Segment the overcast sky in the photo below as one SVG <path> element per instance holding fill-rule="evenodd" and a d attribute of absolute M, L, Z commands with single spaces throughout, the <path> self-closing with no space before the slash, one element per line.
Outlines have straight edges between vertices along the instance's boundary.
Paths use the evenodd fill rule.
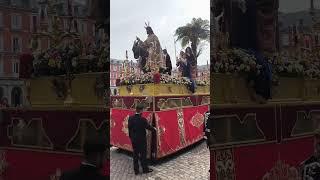
<path fill-rule="evenodd" d="M 159 1 L 141 0 L 111 0 L 110 5 L 111 8 L 110 13 L 110 30 L 111 28 L 110 37 L 110 57 L 116 59 L 125 59 L 125 51 L 128 50 L 129 60 L 133 59 L 132 45 L 137 35 L 141 40 L 145 40 L 147 36 L 144 26 L 145 22 L 149 21 L 154 32 L 158 37 L 162 47 L 167 49 L 173 63 L 174 67 L 176 63 L 175 57 L 174 36 L 175 29 L 188 23 L 195 17 L 210 20 L 210 0 L 204 0 L 199 1 L 191 0 L 163 0 Z M 198 64 L 206 64 L 210 57 L 210 45 L 207 43 L 205 50 L 198 60 Z M 180 42 L 177 42 L 177 55 L 181 49 Z"/>
<path fill-rule="evenodd" d="M 310 0 L 279 0 L 279 10 L 282 12 L 294 12 L 298 11 L 307 10 L 310 8 Z M 314 0 L 314 5 L 316 9 L 320 8 L 320 0 Z"/>

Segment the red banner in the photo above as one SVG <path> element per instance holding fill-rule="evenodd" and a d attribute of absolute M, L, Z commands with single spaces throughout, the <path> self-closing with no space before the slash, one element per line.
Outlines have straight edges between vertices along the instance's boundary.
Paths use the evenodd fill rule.
<path fill-rule="evenodd" d="M 60 172 L 72 170 L 79 167 L 82 160 L 81 154 L 69 154 L 63 153 L 45 152 L 25 150 L 5 150 L 4 157 L 7 165 L 4 170 L 3 179 L 6 180 L 30 179 L 35 180 L 49 180 L 52 178 L 49 176 L 59 176 Z M 109 175 L 109 167 L 110 163 L 108 159 L 105 165 L 104 169 L 102 173 L 105 175 Z M 0 177 L 1 180 L 1 174 Z"/>
<path fill-rule="evenodd" d="M 43 132 L 43 136 L 46 136 L 47 140 L 52 143 L 52 150 L 56 151 L 60 151 L 68 152 L 68 144 L 77 133 L 79 126 L 80 122 L 85 120 L 90 122 L 89 125 L 94 128 L 98 131 L 102 128 L 106 128 L 106 123 L 108 123 L 106 119 L 106 113 L 109 111 L 80 111 L 64 110 L 50 111 L 46 110 L 40 111 L 30 110 L 16 109 L 18 110 L 10 109 L 6 109 L 1 111 L 3 117 L 3 121 L 0 125 L 0 146 L 9 147 L 14 147 L 14 144 L 12 144 L 12 139 L 8 136 L 14 136 L 6 131 L 13 132 L 12 125 L 16 125 L 13 120 L 17 119 L 22 120 L 23 124 L 25 124 L 26 128 L 30 128 L 30 131 L 36 132 L 41 130 Z M 31 122 L 39 121 L 40 129 L 32 129 Z M 40 149 L 44 147 L 41 146 L 39 147 L 35 147 Z"/>
<path fill-rule="evenodd" d="M 286 140 L 281 143 L 281 150 L 280 148 L 281 159 L 285 161 L 287 163 L 294 166 L 298 166 L 301 162 L 305 160 L 312 155 L 313 155 L 314 151 L 314 141 L 313 137 L 305 137 L 307 138 L 303 138 L 288 140 Z"/>
<path fill-rule="evenodd" d="M 111 109 L 110 120 L 110 144 L 117 147 L 127 150 L 132 151 L 131 141 L 130 141 L 128 129 L 128 118 L 136 112 L 132 110 L 120 109 Z M 151 119 L 150 115 L 152 114 L 149 112 L 145 112 L 141 115 L 149 120 Z"/>
<path fill-rule="evenodd" d="M 156 122 L 158 129 L 158 136 L 157 138 L 158 150 L 157 159 L 165 156 L 176 152 L 188 146 L 197 142 L 203 138 L 203 131 L 204 113 L 209 110 L 207 104 L 202 106 L 194 107 L 156 112 Z"/>
<path fill-rule="evenodd" d="M 280 156 L 277 150 L 277 144 L 273 143 L 271 144 L 267 143 L 269 144 L 253 145 L 243 147 L 239 147 L 234 149 L 234 158 L 236 179 L 239 180 L 248 180 L 248 178 L 255 180 L 262 179 L 262 176 L 272 168 L 280 157 Z"/>
<path fill-rule="evenodd" d="M 204 113 L 207 112 L 209 107 L 207 105 L 203 105 L 205 106 L 201 106 L 188 108 L 183 109 L 184 123 L 185 135 L 188 146 L 189 145 L 194 143 L 197 142 L 203 138 L 203 131 Z"/>
<path fill-rule="evenodd" d="M 211 170 L 210 176 L 212 180 L 224 178 L 242 180 L 247 180 L 248 178 L 256 180 L 265 179 L 263 180 L 286 179 L 294 179 L 299 177 L 300 167 L 301 163 L 311 156 L 313 152 L 313 137 L 305 137 L 307 138 L 302 138 L 283 141 L 281 144 L 275 143 L 259 144 L 235 147 L 231 149 L 213 150 L 210 152 Z"/>
<path fill-rule="evenodd" d="M 176 152 L 182 148 L 182 134 L 180 133 L 183 133 L 179 127 L 178 119 L 177 110 L 170 110 L 168 111 L 157 112 L 155 113 L 157 128 L 157 158 L 160 158 L 172 153 Z M 183 124 L 183 120 L 182 118 L 182 122 Z"/>
<path fill-rule="evenodd" d="M 276 179 L 300 179 L 301 163 L 313 155 L 314 145 L 313 135 L 316 127 L 315 124 L 320 122 L 316 119 L 311 119 L 319 114 L 319 104 L 297 104 L 277 104 L 265 106 L 251 107 L 223 107 L 214 109 L 214 116 L 227 116 L 230 114 L 235 114 L 240 117 L 246 114 L 252 113 L 255 114 L 255 120 L 259 129 L 265 137 L 265 141 L 256 142 L 252 143 L 246 139 L 242 140 L 243 132 L 252 130 L 251 127 L 242 126 L 234 128 L 232 125 L 229 130 L 233 136 L 237 136 L 237 141 L 230 142 L 230 140 L 220 134 L 216 134 L 216 139 L 223 143 L 218 144 L 221 150 L 217 150 L 212 149 L 211 154 L 211 168 L 216 172 L 211 172 L 211 179 L 219 179 L 223 178 L 240 180 L 253 179 L 273 180 Z M 224 128 L 223 123 L 215 121 L 215 127 L 216 132 Z M 224 146 L 224 143 L 228 143 L 228 147 Z M 224 118 L 216 119 L 224 121 Z M 233 148 L 228 148 L 231 144 Z M 252 134 L 250 138 L 255 136 Z"/>

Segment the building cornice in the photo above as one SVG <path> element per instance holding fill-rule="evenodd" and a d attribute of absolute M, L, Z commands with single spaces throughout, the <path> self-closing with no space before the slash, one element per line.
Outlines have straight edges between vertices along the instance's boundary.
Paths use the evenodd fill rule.
<path fill-rule="evenodd" d="M 8 5 L 0 4 L 0 10 L 4 10 L 3 9 L 7 11 L 13 10 L 16 11 L 23 11 L 31 13 L 34 12 L 32 8 L 28 8 L 16 6 Z"/>

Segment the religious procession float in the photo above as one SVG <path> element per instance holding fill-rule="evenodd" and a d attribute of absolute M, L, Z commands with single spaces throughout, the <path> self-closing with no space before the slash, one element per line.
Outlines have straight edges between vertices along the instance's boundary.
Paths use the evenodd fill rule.
<path fill-rule="evenodd" d="M 216 46 L 213 48 L 211 56 L 212 61 L 211 66 L 212 71 L 211 78 L 211 113 L 209 118 L 211 125 L 210 149 L 211 167 L 211 179 L 221 180 L 225 179 L 236 180 L 261 179 L 265 180 L 286 179 L 300 179 L 303 171 L 307 172 L 304 177 L 312 177 L 313 167 L 303 166 L 303 162 L 313 155 L 314 149 L 314 131 L 319 128 L 320 98 L 320 45 L 319 40 L 320 24 L 314 19 L 310 32 L 304 32 L 295 25 L 284 31 L 279 30 L 278 23 L 278 1 L 250 0 L 245 1 L 213 0 L 212 5 L 213 22 L 215 26 L 214 38 Z M 284 43 L 280 46 L 279 36 L 288 38 L 288 44 Z"/>
<path fill-rule="evenodd" d="M 123 64 L 123 71 L 120 79 L 117 80 L 117 86 L 119 90 L 119 95 L 115 96 L 111 96 L 110 104 L 111 108 L 110 117 L 110 143 L 114 146 L 127 151 L 132 151 L 132 147 L 128 132 L 128 118 L 135 113 L 135 108 L 138 103 L 142 103 L 145 108 L 143 115 L 152 126 L 156 127 L 158 133 L 154 134 L 147 131 L 147 157 L 154 160 L 157 160 L 177 152 L 203 139 L 203 129 L 204 113 L 208 111 L 209 103 L 209 84 L 205 81 L 196 81 L 197 86 L 193 94 L 190 89 L 191 85 L 190 79 L 176 75 L 169 75 L 169 73 L 165 73 L 166 67 L 161 48 L 158 38 L 152 33 L 149 34 L 147 39 L 143 42 L 138 38 L 135 42 L 133 48 L 134 58 L 139 59 L 136 67 L 127 57 Z M 147 25 L 146 29 L 152 31 L 151 27 Z"/>
<path fill-rule="evenodd" d="M 108 96 L 105 91 L 108 86 L 108 74 L 107 74 L 109 53 L 108 38 L 105 33 L 101 33 L 99 44 L 92 40 L 84 39 L 77 31 L 73 17 L 68 15 L 69 30 L 62 30 L 60 17 L 54 15 L 48 16 L 46 9 L 50 9 L 47 4 L 41 4 L 41 30 L 33 34 L 32 47 L 32 54 L 23 54 L 20 59 L 20 78 L 25 79 L 25 96 L 29 105 L 16 108 L 1 109 L 0 130 L 0 179 L 7 180 L 27 179 L 40 180 L 58 180 L 62 172 L 79 167 L 82 160 L 82 147 L 85 140 L 91 137 L 104 137 L 107 146 L 109 141 L 108 122 L 107 118 L 109 113 L 106 100 Z M 103 174 L 109 175 L 109 160 L 107 160 Z M 47 18 L 52 18 L 52 31 L 48 31 Z M 49 47 L 41 48 L 40 44 L 49 44 Z"/>

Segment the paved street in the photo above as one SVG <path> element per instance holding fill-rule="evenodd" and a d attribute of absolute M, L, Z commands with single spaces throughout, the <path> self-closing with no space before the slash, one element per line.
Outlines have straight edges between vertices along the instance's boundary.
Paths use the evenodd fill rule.
<path fill-rule="evenodd" d="M 208 172 L 210 164 L 209 157 L 209 151 L 206 147 L 206 143 L 202 142 L 196 146 L 186 151 L 162 161 L 160 163 L 150 166 L 154 171 L 154 172 L 147 174 L 140 174 L 136 176 L 133 171 L 133 166 L 132 157 L 127 154 L 117 150 L 117 148 L 111 148 L 110 152 L 111 164 L 111 180 L 141 180 L 145 179 L 150 180 L 175 180 L 179 179 L 184 180 L 205 180 L 209 179 L 209 174 Z"/>

